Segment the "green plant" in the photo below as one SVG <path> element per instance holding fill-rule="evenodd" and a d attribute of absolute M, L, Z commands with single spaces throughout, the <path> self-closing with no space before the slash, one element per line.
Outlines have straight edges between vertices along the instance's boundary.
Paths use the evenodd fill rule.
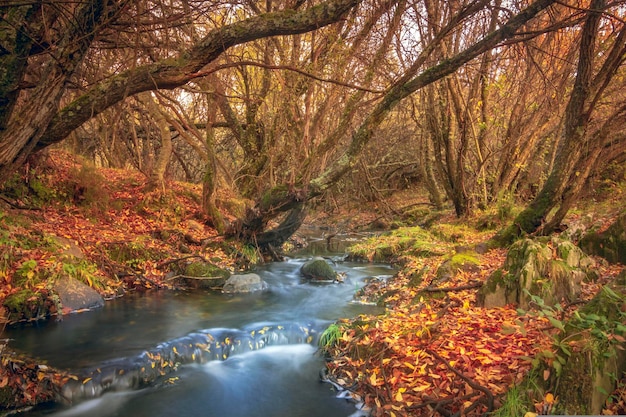
<path fill-rule="evenodd" d="M 258 263 L 261 259 L 258 249 L 253 245 L 251 244 L 246 244 L 241 248 L 241 252 L 243 256 L 247 261 L 248 263 L 253 265 Z"/>
<path fill-rule="evenodd" d="M 62 262 L 62 271 L 69 277 L 76 279 L 93 288 L 101 290 L 105 290 L 108 287 L 101 277 L 96 274 L 98 270 L 96 265 L 84 259 L 78 259 L 72 258 Z"/>
<path fill-rule="evenodd" d="M 528 401 L 522 389 L 516 385 L 509 389 L 504 398 L 501 407 L 492 414 L 492 417 L 516 417 L 523 416 L 531 409 Z"/>
<path fill-rule="evenodd" d="M 341 327 L 338 323 L 333 323 L 324 330 L 320 337 L 318 345 L 322 351 L 326 352 L 337 345 L 342 336 L 343 332 Z"/>
<path fill-rule="evenodd" d="M 27 287 L 36 285 L 36 281 L 38 263 L 34 260 L 31 259 L 23 262 L 16 271 L 15 276 L 15 282 L 16 286 Z"/>
<path fill-rule="evenodd" d="M 535 357 L 531 361 L 533 367 L 538 367 L 541 362 L 545 362 L 550 367 L 554 369 L 557 377 L 561 374 L 563 366 L 567 362 L 567 358 L 571 355 L 571 350 L 565 339 L 561 338 L 561 333 L 565 331 L 565 325 L 560 318 L 563 310 L 559 303 L 553 306 L 546 305 L 544 299 L 538 296 L 531 294 L 528 290 L 524 289 L 525 294 L 530 297 L 530 305 L 534 309 L 528 311 L 521 309 L 517 309 L 518 315 L 532 315 L 537 317 L 546 318 L 552 326 L 562 332 L 556 335 L 551 335 L 552 341 L 552 349 L 544 349 L 538 352 Z"/>
<path fill-rule="evenodd" d="M 563 310 L 559 304 L 552 306 L 546 305 L 542 298 L 524 290 L 530 297 L 533 310 L 527 311 L 518 308 L 518 314 L 523 315 L 527 314 L 546 318 L 552 326 L 560 331 L 557 335 L 552 335 L 552 349 L 545 349 L 539 352 L 532 361 L 533 366 L 537 366 L 543 361 L 555 370 L 557 378 L 561 374 L 563 365 L 567 362 L 567 357 L 571 356 L 570 341 L 584 336 L 585 348 L 596 361 L 601 360 L 604 355 L 609 355 L 606 348 L 611 345 L 622 343 L 626 343 L 626 327 L 624 323 L 626 319 L 626 314 L 618 308 L 611 309 L 620 312 L 615 316 L 610 316 L 600 311 L 593 312 L 583 311 L 575 311 L 573 317 L 565 323 L 558 317 L 562 316 Z M 619 306 L 623 302 L 622 298 L 606 285 L 601 291 L 601 298 L 604 305 L 616 302 Z"/>

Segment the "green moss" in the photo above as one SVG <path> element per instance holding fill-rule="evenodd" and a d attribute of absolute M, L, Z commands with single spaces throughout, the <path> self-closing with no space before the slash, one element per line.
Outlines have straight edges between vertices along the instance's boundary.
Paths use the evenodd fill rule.
<path fill-rule="evenodd" d="M 289 194 L 289 189 L 287 185 L 280 185 L 272 188 L 263 194 L 260 199 L 260 210 L 265 211 L 269 209 L 278 203 L 285 201 Z"/>
<path fill-rule="evenodd" d="M 27 288 L 10 295 L 5 300 L 4 305 L 7 309 L 9 314 L 9 320 L 11 321 L 28 320 L 40 317 L 45 314 L 44 298 L 43 294 Z"/>
<path fill-rule="evenodd" d="M 150 247 L 149 246 L 150 238 L 146 236 L 141 236 L 131 242 L 122 244 L 114 243 L 109 243 L 105 245 L 105 250 L 111 260 L 124 264 L 132 268 L 140 268 L 146 261 L 162 259 L 168 255 L 159 249 Z"/>
<path fill-rule="evenodd" d="M 414 297 L 413 301 L 420 300 L 428 301 L 429 300 L 441 300 L 446 299 L 447 295 L 445 291 L 421 291 Z"/>
<path fill-rule="evenodd" d="M 185 275 L 193 277 L 221 277 L 226 279 L 230 276 L 229 272 L 217 266 L 210 263 L 202 262 L 194 262 L 189 264 L 185 267 L 184 274 Z"/>
<path fill-rule="evenodd" d="M 475 252 L 467 251 L 465 252 L 455 253 L 450 259 L 452 265 L 460 267 L 466 265 L 473 265 L 477 266 L 481 264 L 477 254 Z"/>
<path fill-rule="evenodd" d="M 321 258 L 317 258 L 305 263 L 301 268 L 301 273 L 306 277 L 310 279 L 317 280 L 336 280 L 337 274 L 329 264 L 325 260 Z"/>
<path fill-rule="evenodd" d="M 368 239 L 362 242 L 347 248 L 347 252 L 352 259 L 362 259 L 388 262 L 401 255 L 408 255 L 420 257 L 424 257 L 438 255 L 442 255 L 449 245 L 444 243 L 438 242 L 436 238 L 426 230 L 420 227 L 405 227 L 374 237 Z"/>
<path fill-rule="evenodd" d="M 496 269 L 492 274 L 486 282 L 482 288 L 486 291 L 491 293 L 495 292 L 498 287 L 506 286 L 506 288 L 513 289 L 515 285 L 514 275 L 507 273 L 501 269 Z"/>

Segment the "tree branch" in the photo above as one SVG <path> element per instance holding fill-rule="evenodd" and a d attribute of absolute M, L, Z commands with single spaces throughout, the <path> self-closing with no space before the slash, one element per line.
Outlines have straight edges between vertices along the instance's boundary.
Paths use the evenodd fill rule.
<path fill-rule="evenodd" d="M 192 48 L 180 54 L 178 58 L 165 60 L 127 70 L 94 86 L 60 111 L 54 118 L 46 131 L 38 142 L 36 149 L 40 149 L 62 140 L 70 133 L 85 122 L 114 104 L 123 100 L 127 97 L 141 92 L 159 89 L 174 89 L 198 77 L 198 72 L 231 47 L 265 37 L 303 33 L 337 22 L 351 9 L 358 4 L 361 0 L 330 0 L 302 11 L 285 10 L 253 17 L 213 30 Z"/>

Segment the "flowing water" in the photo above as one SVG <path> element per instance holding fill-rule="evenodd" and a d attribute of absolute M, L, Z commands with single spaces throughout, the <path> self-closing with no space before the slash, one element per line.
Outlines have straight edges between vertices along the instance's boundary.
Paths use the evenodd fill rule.
<path fill-rule="evenodd" d="M 207 291 L 183 292 L 158 291 L 129 296 L 108 302 L 104 308 L 90 312 L 67 316 L 60 322 L 50 321 L 31 327 L 7 330 L 4 335 L 12 339 L 10 346 L 33 355 L 52 366 L 74 370 L 98 365 L 114 359 L 135 357 L 161 343 L 204 329 L 225 328 L 242 329 L 272 323 L 314 322 L 325 324 L 342 317 L 353 317 L 361 313 L 377 314 L 379 309 L 351 303 L 353 295 L 371 277 L 387 278 L 395 272 L 388 266 L 343 262 L 337 259 L 334 269 L 346 275 L 344 283 L 326 285 L 312 284 L 302 280 L 298 270 L 307 258 L 303 257 L 262 266 L 256 271 L 269 285 L 269 291 L 254 294 L 226 295 Z M 330 385 L 319 382 L 319 372 L 324 362 L 316 353 L 316 347 L 310 344 L 293 344 L 270 347 L 229 357 L 223 361 L 184 365 L 155 384 L 139 390 L 108 393 L 69 408 L 59 405 L 33 411 L 24 415 L 97 416 L 283 416 L 331 417 L 348 416 L 355 412 L 354 404 L 337 398 Z"/>

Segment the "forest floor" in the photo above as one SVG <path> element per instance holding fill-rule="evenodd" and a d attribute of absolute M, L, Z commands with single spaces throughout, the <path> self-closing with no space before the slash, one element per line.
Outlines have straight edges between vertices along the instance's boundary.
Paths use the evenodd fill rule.
<path fill-rule="evenodd" d="M 333 360 L 328 361 L 329 377 L 342 386 L 351 387 L 354 396 L 371 408 L 374 415 L 432 415 L 436 409 L 441 415 L 477 415 L 503 406 L 503 394 L 532 368 L 532 359 L 540 352 L 545 359 L 558 330 L 543 316 L 520 316 L 513 306 L 485 309 L 476 305 L 476 289 L 505 261 L 506 249 L 493 249 L 476 255 L 470 268 L 457 270 L 443 282 L 436 275 L 441 265 L 461 248 L 485 243 L 510 216 L 513 209 L 486 212 L 472 219 L 457 220 L 450 211 L 435 213 L 415 192 L 406 192 L 380 204 L 345 206 L 328 215 L 320 210 L 311 214 L 309 222 L 338 232 L 392 227 L 398 240 L 391 242 L 385 236 L 363 243 L 352 251 L 363 259 L 382 259 L 399 264 L 400 272 L 389 282 L 373 282 L 359 294 L 360 301 L 384 303 L 388 311 L 382 316 L 365 316 L 337 322 L 334 341 L 324 348 Z M 144 193 L 145 176 L 133 170 L 93 169 L 60 152 L 51 152 L 34 166 L 29 167 L 0 194 L 0 304 L 5 305 L 3 322 L 38 320 L 50 315 L 68 314 L 54 301 L 50 283 L 63 274 L 78 278 L 109 298 L 133 289 L 172 288 L 171 281 L 165 280 L 164 265 L 174 259 L 195 256 L 232 271 L 242 269 L 259 260 L 255 253 L 235 242 L 226 242 L 207 222 L 200 209 L 200 186 L 171 182 L 165 192 Z M 18 407 L 50 399 L 50 387 L 63 381 L 63 373 L 13 356 L 9 361 L 3 352 L 0 380 L 0 400 Z M 608 225 L 626 196 L 615 192 L 612 200 L 574 210 L 572 217 L 593 214 Z M 598 280 L 584 283 L 581 298 L 588 300 L 621 271 L 621 267 L 598 261 Z M 242 214 L 243 203 L 228 195 L 220 195 L 217 203 L 228 220 Z M 626 391 L 617 389 L 605 414 L 625 412 Z M 547 393 L 527 412 L 546 413 L 556 400 Z M 405 251 L 399 242 L 406 238 L 423 241 L 421 251 Z M 427 235 L 413 225 L 422 224 L 429 230 Z M 574 311 L 573 306 L 564 310 L 562 320 Z"/>

